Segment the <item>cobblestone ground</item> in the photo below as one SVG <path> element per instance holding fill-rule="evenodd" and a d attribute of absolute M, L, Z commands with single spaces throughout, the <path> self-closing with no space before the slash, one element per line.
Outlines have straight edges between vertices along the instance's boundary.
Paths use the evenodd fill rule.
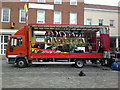
<path fill-rule="evenodd" d="M 5 88 L 118 88 L 118 71 L 114 71 L 107 67 L 103 67 L 95 65 L 87 65 L 83 68 L 82 69 L 78 68 L 71 67 L 71 65 L 36 65 L 38 66 L 32 65 L 31 67 L 23 68 L 17 68 L 16 66 L 12 65 L 6 64 L 5 60 L 2 60 L 2 87 Z M 83 77 L 81 77 L 78 75 L 81 70 L 87 75 Z"/>

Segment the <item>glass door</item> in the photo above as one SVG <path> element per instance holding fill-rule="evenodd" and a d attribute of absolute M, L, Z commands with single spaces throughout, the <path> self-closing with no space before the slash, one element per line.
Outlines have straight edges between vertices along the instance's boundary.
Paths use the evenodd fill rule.
<path fill-rule="evenodd" d="M 0 35 L 0 55 L 5 55 L 6 51 L 7 43 L 8 45 L 8 40 L 10 36 L 11 35 Z"/>

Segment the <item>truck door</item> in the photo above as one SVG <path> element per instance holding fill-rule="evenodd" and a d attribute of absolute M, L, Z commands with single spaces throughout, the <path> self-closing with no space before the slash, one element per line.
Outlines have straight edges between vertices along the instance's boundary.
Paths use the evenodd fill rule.
<path fill-rule="evenodd" d="M 11 55 L 15 56 L 22 55 L 26 55 L 27 51 L 27 50 L 25 42 L 24 37 L 20 36 L 14 36 L 16 37 L 11 37 L 8 49 L 8 55 L 13 56 Z"/>

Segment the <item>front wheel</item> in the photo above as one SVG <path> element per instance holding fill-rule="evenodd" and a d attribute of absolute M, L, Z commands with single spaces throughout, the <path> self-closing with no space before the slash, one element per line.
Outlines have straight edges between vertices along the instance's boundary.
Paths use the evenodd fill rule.
<path fill-rule="evenodd" d="M 25 59 L 23 58 L 19 58 L 17 61 L 17 67 L 22 68 L 23 68 L 27 66 L 27 63 Z"/>
<path fill-rule="evenodd" d="M 84 65 L 84 61 L 82 60 L 76 60 L 75 63 L 75 67 L 80 68 L 82 68 Z"/>

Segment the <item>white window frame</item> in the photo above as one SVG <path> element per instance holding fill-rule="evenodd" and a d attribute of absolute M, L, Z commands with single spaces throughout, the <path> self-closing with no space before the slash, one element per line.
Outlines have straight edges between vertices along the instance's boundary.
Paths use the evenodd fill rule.
<path fill-rule="evenodd" d="M 39 23 L 39 18 L 38 20 L 39 16 L 38 13 L 39 11 L 43 12 L 44 18 L 43 16 L 43 20 L 40 20 L 44 22 L 39 24 L 44 24 L 45 22 L 45 10 L 37 10 L 37 23 Z"/>
<path fill-rule="evenodd" d="M 115 25 L 115 20 L 111 20 L 109 20 L 109 26 L 112 27 L 116 26 Z M 113 26 L 111 26 L 111 21 L 112 21 Z"/>
<path fill-rule="evenodd" d="M 22 2 L 28 2 L 30 0 L 19 0 Z"/>
<path fill-rule="evenodd" d="M 1 13 L 1 22 L 10 22 L 10 11 L 11 13 L 10 8 L 2 8 Z M 9 14 L 8 17 L 8 21 L 3 21 L 3 11 L 4 9 L 8 9 L 9 11 L 8 10 Z"/>
<path fill-rule="evenodd" d="M 54 4 L 62 4 L 62 0 L 54 0 Z"/>
<path fill-rule="evenodd" d="M 54 11 L 54 24 L 61 24 L 61 22 L 62 21 L 61 18 L 61 11 Z M 58 21 L 60 22 L 60 23 L 56 23 L 56 22 L 56 18 L 59 18 L 59 20 L 57 20 Z M 56 13 L 60 13 L 59 14 L 60 17 L 57 17 L 58 15 L 56 17 Z"/>
<path fill-rule="evenodd" d="M 70 24 L 77 24 L 77 12 L 70 12 Z M 75 18 L 76 16 L 75 20 L 75 23 L 71 23 L 73 22 L 73 19 L 72 14 L 76 14 Z"/>
<path fill-rule="evenodd" d="M 102 26 L 104 24 L 104 20 L 103 19 L 99 19 L 98 18 L 98 23 L 100 26 L 100 20 L 102 21 Z"/>
<path fill-rule="evenodd" d="M 76 6 L 77 4 L 77 0 L 70 0 L 70 5 L 74 5 Z M 74 3 L 75 4 L 73 4 L 73 3 Z"/>
<path fill-rule="evenodd" d="M 10 35 L 0 35 L 0 55 L 5 55 L 6 48 L 4 48 L 6 44 L 7 46 L 8 44 L 8 42 L 5 42 L 4 38 L 6 37 L 4 36 L 8 36 L 8 40 L 10 37 Z M 3 37 L 2 40 L 1 42 L 1 37 Z M 2 46 L 2 47 L 1 48 L 1 46 Z"/>
<path fill-rule="evenodd" d="M 26 21 L 22 22 L 21 19 L 21 11 L 26 11 L 24 9 L 20 9 L 19 12 L 19 23 L 26 23 Z M 26 19 L 26 16 L 25 17 Z"/>
<path fill-rule="evenodd" d="M 86 25 L 92 25 L 92 19 L 88 18 L 86 21 Z"/>
<path fill-rule="evenodd" d="M 46 0 L 41 1 L 39 0 L 37 1 L 40 3 L 46 3 Z"/>

